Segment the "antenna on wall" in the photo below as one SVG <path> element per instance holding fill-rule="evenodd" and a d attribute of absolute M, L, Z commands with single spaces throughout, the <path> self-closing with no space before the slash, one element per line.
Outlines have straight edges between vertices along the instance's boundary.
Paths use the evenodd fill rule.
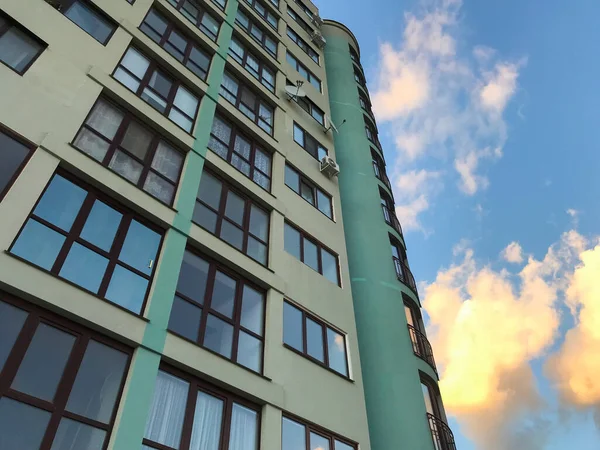
<path fill-rule="evenodd" d="M 328 133 L 331 129 L 332 130 L 337 134 L 339 134 L 338 128 L 342 126 L 346 123 L 346 119 L 345 119 L 337 126 L 335 125 L 330 117 L 326 116 L 325 117 L 325 122 L 324 133 Z"/>

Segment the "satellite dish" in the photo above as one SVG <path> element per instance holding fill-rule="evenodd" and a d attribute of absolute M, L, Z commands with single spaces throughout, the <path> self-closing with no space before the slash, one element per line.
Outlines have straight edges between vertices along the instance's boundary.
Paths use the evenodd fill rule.
<path fill-rule="evenodd" d="M 292 85 L 284 87 L 289 100 L 306 97 L 306 92 L 302 89 L 300 85 L 296 86 Z"/>

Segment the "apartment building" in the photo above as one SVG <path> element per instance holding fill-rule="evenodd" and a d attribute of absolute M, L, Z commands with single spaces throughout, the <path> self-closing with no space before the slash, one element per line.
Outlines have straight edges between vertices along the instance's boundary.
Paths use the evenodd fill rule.
<path fill-rule="evenodd" d="M 439 396 L 432 353 L 422 329 L 416 286 L 409 269 L 401 229 L 393 211 L 393 199 L 360 65 L 358 44 L 349 30 L 334 21 L 322 21 L 313 3 L 286 0 L 0 0 L 0 450 L 182 449 L 223 450 L 287 450 L 454 449 Z"/>

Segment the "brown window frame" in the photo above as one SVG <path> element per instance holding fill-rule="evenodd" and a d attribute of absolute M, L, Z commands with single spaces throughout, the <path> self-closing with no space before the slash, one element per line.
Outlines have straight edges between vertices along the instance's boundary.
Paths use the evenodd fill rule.
<path fill-rule="evenodd" d="M 241 127 L 226 119 L 222 115 L 217 112 L 214 116 L 214 120 L 219 120 L 225 124 L 230 128 L 230 142 L 224 142 L 211 131 L 207 148 L 229 163 L 233 167 L 256 184 L 266 191 L 270 192 L 272 184 L 271 172 L 272 174 L 273 154 L 265 150 L 263 146 L 259 145 L 256 140 L 251 138 L 245 133 L 241 131 Z M 235 152 L 236 137 L 239 136 L 251 144 L 250 161 L 243 158 L 241 154 Z M 255 165 L 257 150 L 269 155 L 270 161 L 269 174 L 267 174 L 257 167 Z M 219 153 L 210 147 L 211 143 L 211 139 L 215 139 L 219 143 L 227 148 L 227 157 L 223 158 Z M 250 166 L 250 172 L 247 176 L 233 164 L 233 156 L 241 160 Z M 266 188 L 254 180 L 255 170 L 260 175 L 269 180 L 269 187 Z"/>
<path fill-rule="evenodd" d="M 28 313 L 27 317 L 0 371 L 0 398 L 9 398 L 28 405 L 51 413 L 51 417 L 48 423 L 39 450 L 50 450 L 62 417 L 80 422 L 106 431 L 103 449 L 107 448 L 115 423 L 119 405 L 123 397 L 124 388 L 131 365 L 133 349 L 105 336 L 56 314 L 25 301 L 0 290 L 0 300 Z M 127 355 L 127 361 L 124 368 L 123 376 L 108 424 L 88 418 L 66 410 L 68 400 L 86 351 L 91 340 L 98 342 Z M 62 373 L 52 401 L 43 400 L 34 396 L 11 389 L 11 384 L 16 376 L 37 329 L 43 323 L 75 336 L 76 338 Z"/>
<path fill-rule="evenodd" d="M 275 59 L 277 59 L 277 54 L 279 46 L 279 40 L 261 26 L 256 24 L 250 16 L 240 8 L 238 7 L 237 13 L 235 19 L 235 23 L 239 25 L 241 29 L 242 29 L 255 41 L 271 56 Z M 243 14 L 248 20 L 248 26 L 244 25 L 241 20 L 238 20 L 239 14 Z M 262 38 L 258 39 L 252 32 L 254 28 L 258 29 L 262 33 Z M 275 48 L 274 52 L 266 43 L 268 38 L 275 43 Z"/>
<path fill-rule="evenodd" d="M 325 156 L 329 155 L 328 149 L 324 147 L 321 143 L 310 134 L 301 126 L 297 122 L 293 121 L 293 138 L 294 142 L 304 149 L 306 152 L 318 161 L 320 161 L 323 156 L 319 157 L 319 150 L 323 150 L 325 152 Z M 315 145 L 317 151 L 316 155 L 312 153 L 307 147 L 307 141 L 312 141 Z M 296 135 L 295 130 L 297 129 L 302 132 L 304 144 L 301 143 L 296 140 Z"/>
<path fill-rule="evenodd" d="M 142 317 L 145 309 L 153 283 L 165 238 L 165 231 L 151 223 L 138 214 L 116 202 L 98 189 L 82 181 L 63 170 L 59 169 L 51 177 L 23 224 L 8 250 L 11 256 L 55 277 L 60 280 L 86 292 L 93 296 L 135 316 Z M 61 176 L 87 192 L 87 193 L 68 232 L 35 214 L 36 208 L 56 176 Z M 55 232 L 66 237 L 50 269 L 46 269 L 22 257 L 11 253 L 15 244 L 19 239 L 25 227 L 30 220 L 34 220 Z M 109 260 L 108 261 L 97 293 L 82 286 L 59 275 L 60 271 L 64 264 L 71 248 L 76 243 Z M 156 255 L 156 259 L 152 265 L 151 274 L 147 275 L 125 262 L 120 260 L 119 257 L 131 224 L 134 220 L 161 236 Z M 110 250 L 106 251 L 79 237 L 97 199 L 122 214 L 121 222 L 115 234 Z M 105 298 L 105 296 L 117 266 L 121 266 L 127 270 L 147 280 L 148 283 L 139 314 Z"/>
<path fill-rule="evenodd" d="M 289 450 L 283 441 L 283 419 L 289 420 L 305 427 L 305 438 L 306 450 L 312 450 L 312 447 L 310 443 L 310 434 L 313 433 L 328 440 L 330 450 L 336 449 L 335 444 L 336 440 L 343 444 L 350 446 L 355 450 L 359 450 L 359 444 L 336 433 L 330 431 L 320 426 L 306 420 L 291 413 L 284 411 L 282 415 L 282 443 L 281 450 Z"/>
<path fill-rule="evenodd" d="M 315 50 L 303 39 L 299 36 L 297 32 L 288 25 L 286 33 L 288 37 L 291 40 L 308 55 L 313 62 L 320 66 L 320 57 L 319 53 Z"/>
<path fill-rule="evenodd" d="M 256 13 L 260 17 L 272 28 L 277 32 L 278 31 L 279 19 L 278 15 L 274 14 L 270 7 L 269 7 L 264 3 L 260 0 L 245 0 L 246 4 L 250 6 Z M 276 22 L 275 24 L 271 23 L 268 18 L 269 16 L 273 16 Z M 256 5 L 260 5 L 260 7 L 266 12 L 262 15 L 259 10 Z"/>
<path fill-rule="evenodd" d="M 182 152 L 179 148 L 163 138 L 163 134 L 146 126 L 143 122 L 139 121 L 135 115 L 103 96 L 100 96 L 93 105 L 73 140 L 72 146 L 103 166 L 107 168 L 125 180 L 148 194 L 158 201 L 168 206 L 172 206 L 175 200 L 185 163 L 186 153 Z M 86 123 L 91 116 L 96 106 L 101 101 L 106 103 L 118 110 L 123 114 L 123 119 L 111 141 Z M 177 180 L 175 183 L 157 171 L 153 170 L 151 166 L 160 142 L 164 142 L 183 157 Z M 121 145 L 129 126 L 131 123 L 135 123 L 153 134 L 151 142 L 144 160 L 141 159 L 123 147 Z M 122 152 L 144 166 L 137 184 L 132 182 L 109 167 L 110 162 L 116 151 Z M 75 142 L 80 132 L 85 129 L 104 141 L 109 143 L 109 147 L 103 161 L 98 161 L 77 146 Z M 144 190 L 144 184 L 150 172 L 151 172 L 170 184 L 174 186 L 174 193 L 171 203 L 166 203 L 161 199 Z"/>
<path fill-rule="evenodd" d="M 264 62 L 261 58 L 256 56 L 252 51 L 248 50 L 247 45 L 240 40 L 238 36 L 234 34 L 231 40 L 230 46 L 228 50 L 228 54 L 256 79 L 260 81 L 263 86 L 273 93 L 275 93 L 276 73 L 277 71 L 269 64 Z M 248 67 L 253 67 L 248 62 L 248 57 L 251 57 L 258 62 L 258 73 L 256 73 Z M 235 40 L 237 44 L 243 51 L 243 55 L 240 55 L 232 49 L 231 45 Z M 268 71 L 272 75 L 273 83 L 264 78 L 263 73 L 264 71 Z"/>
<path fill-rule="evenodd" d="M 325 113 L 312 102 L 308 97 L 303 97 L 295 96 L 290 99 L 295 102 L 318 123 L 323 126 L 325 126 Z M 297 88 L 297 86 L 290 81 L 286 79 L 286 86 L 294 87 Z"/>
<path fill-rule="evenodd" d="M 7 32 L 12 29 L 15 29 L 39 45 L 39 49 L 35 55 L 31 59 L 21 70 L 17 70 L 4 61 L 0 59 L 0 63 L 19 75 L 24 75 L 46 49 L 49 45 L 7 14 L 0 10 L 0 19 L 5 20 L 5 25 L 0 27 L 0 38 Z"/>
<path fill-rule="evenodd" d="M 167 0 L 170 5 L 178 11 L 197 28 L 212 41 L 216 42 L 221 30 L 222 23 L 216 14 L 211 14 L 211 11 L 201 3 L 195 0 Z M 214 34 L 201 22 L 205 15 L 207 15 L 213 19 L 217 23 L 218 27 L 216 34 Z M 188 12 L 183 8 L 186 3 L 190 3 L 199 13 L 194 22 L 186 13 Z"/>
<path fill-rule="evenodd" d="M 288 49 L 286 52 L 286 61 L 304 78 L 316 89 L 322 94 L 322 81 L 311 71 L 296 57 Z M 302 74 L 307 73 L 306 77 Z"/>
<path fill-rule="evenodd" d="M 214 172 L 205 168 L 202 174 L 208 173 L 222 183 L 221 196 L 218 211 L 197 196 L 196 201 L 214 213 L 217 217 L 214 233 L 207 229 L 192 219 L 193 223 L 201 227 L 225 242 L 228 242 L 221 237 L 223 221 L 226 221 L 231 225 L 242 231 L 243 235 L 242 252 L 253 260 L 266 267 L 268 266 L 269 258 L 269 244 L 271 215 L 269 211 L 258 203 L 245 194 L 239 189 L 235 188 L 232 184 Z M 267 241 L 264 241 L 260 238 L 252 233 L 250 229 L 250 214 L 253 206 L 265 213 L 268 218 L 267 237 Z M 226 216 L 227 197 L 230 191 L 239 197 L 244 200 L 243 223 L 242 228 Z M 264 263 L 253 258 L 248 252 L 248 242 L 251 237 L 266 246 L 266 259 Z"/>
<path fill-rule="evenodd" d="M 71 22 L 89 36 L 104 46 L 106 46 L 116 31 L 119 27 L 117 22 L 100 8 L 90 1 L 86 0 L 51 0 L 46 2 L 56 9 Z M 108 24 L 112 25 L 112 32 L 106 37 L 105 41 L 101 41 L 67 16 L 66 13 L 71 6 L 76 3 L 79 3 L 96 14 L 99 18 L 103 20 Z"/>
<path fill-rule="evenodd" d="M 153 6 L 147 13 L 139 27 L 142 32 L 156 43 L 202 80 L 206 81 L 211 64 L 213 55 L 202 46 L 198 44 L 197 40 L 191 37 L 174 22 Z M 181 51 L 172 52 L 168 49 L 171 47 L 176 48 L 170 43 L 169 39 L 174 32 L 187 42 L 186 48 L 180 60 L 175 54 L 181 55 Z M 167 23 L 167 27 L 162 35 L 148 23 L 146 21 L 151 13 L 153 13 L 160 17 L 163 21 Z M 209 63 L 206 71 L 190 58 L 193 49 L 202 54 L 208 59 Z M 161 37 L 158 41 L 153 38 L 152 35 L 145 31 L 144 26 Z M 201 75 L 189 66 L 198 68 L 202 75 Z"/>
<path fill-rule="evenodd" d="M 267 291 L 236 272 L 193 248 L 188 246 L 185 251 L 209 263 L 202 306 L 198 304 L 195 300 L 187 296 L 176 289 L 174 296 L 201 309 L 200 323 L 198 329 L 198 336 L 195 341 L 172 330 L 167 326 L 168 332 L 196 345 L 211 353 L 255 374 L 262 375 L 264 371 L 266 321 Z M 233 326 L 232 338 L 231 359 L 203 345 L 206 336 L 207 322 L 209 314 Z M 243 299 L 243 289 L 245 285 L 263 295 L 263 324 L 262 335 L 257 334 L 253 331 L 246 328 L 241 324 L 241 314 Z M 236 281 L 236 289 L 234 303 L 233 317 L 230 318 L 218 311 L 211 309 L 213 290 L 217 272 L 222 273 Z M 238 362 L 239 335 L 242 330 L 262 343 L 261 352 L 260 371 L 256 372 Z"/>
<path fill-rule="evenodd" d="M 297 15 L 296 11 L 295 11 L 291 8 L 288 5 L 287 10 L 287 12 L 288 16 L 292 18 L 300 27 L 310 35 L 314 34 L 314 29 L 305 21 Z"/>
<path fill-rule="evenodd" d="M 334 218 L 333 197 L 322 189 L 299 170 L 288 162 L 286 162 L 286 170 L 288 168 L 297 174 L 299 181 L 298 191 L 288 183 L 285 175 L 287 171 L 284 172 L 284 184 L 329 219 L 335 222 Z M 329 209 L 331 212 L 331 216 L 328 215 L 319 208 L 318 193 L 320 192 L 329 199 Z M 312 192 L 314 203 L 305 198 L 302 194 L 302 184 L 308 187 Z"/>
<path fill-rule="evenodd" d="M 28 163 L 38 146 L 12 130 L 0 123 L 0 134 L 4 134 L 9 138 L 22 145 L 28 152 L 24 159 L 14 172 L 12 176 L 8 179 L 7 183 L 4 189 L 0 190 L 0 203 L 2 201 L 13 186 Z"/>

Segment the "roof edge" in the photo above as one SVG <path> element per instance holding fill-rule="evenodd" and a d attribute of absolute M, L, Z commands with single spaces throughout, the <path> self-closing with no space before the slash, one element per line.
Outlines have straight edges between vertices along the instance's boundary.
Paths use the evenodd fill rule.
<path fill-rule="evenodd" d="M 347 26 L 340 22 L 330 19 L 324 19 L 324 25 L 328 25 L 336 27 L 341 29 L 347 33 L 352 39 L 358 51 L 360 58 L 360 46 L 357 39 L 353 33 Z"/>

